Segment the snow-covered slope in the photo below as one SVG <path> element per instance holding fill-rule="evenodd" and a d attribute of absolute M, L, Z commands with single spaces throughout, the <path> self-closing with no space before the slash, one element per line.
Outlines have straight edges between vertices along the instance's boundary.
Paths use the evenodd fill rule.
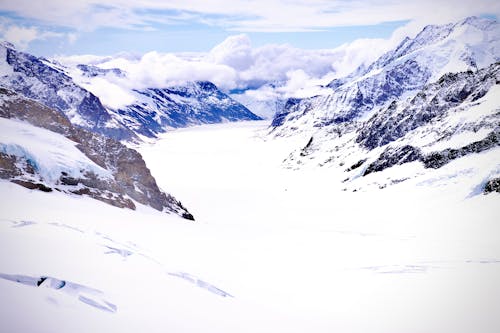
<path fill-rule="evenodd" d="M 2 130 L 0 136 L 0 177 L 28 188 L 49 192 L 56 190 L 70 194 L 85 195 L 118 207 L 135 209 L 138 202 L 166 212 L 178 214 L 189 219 L 193 219 L 192 215 L 172 196 L 161 191 L 139 153 L 114 140 L 72 125 L 64 115 L 37 102 L 18 95 L 11 91 L 0 89 L 0 126 Z"/>
<path fill-rule="evenodd" d="M 180 85 L 174 85 L 166 83 L 162 87 L 152 88 L 133 88 L 133 80 L 127 76 L 126 69 L 113 68 L 109 69 L 100 68 L 96 66 L 79 64 L 74 68 L 68 66 L 67 70 L 74 80 L 84 87 L 98 96 L 113 114 L 136 133 L 149 137 L 153 137 L 169 128 L 176 128 L 202 124 L 247 120 L 257 120 L 261 118 L 254 114 L 245 107 L 217 88 L 212 82 L 204 81 L 186 82 Z"/>
<path fill-rule="evenodd" d="M 182 127 L 199 124 L 244 120 L 256 120 L 260 118 L 222 92 L 211 82 L 188 82 L 181 85 L 173 86 L 167 84 L 159 88 L 133 89 L 125 71 L 116 68 L 106 69 L 84 64 L 69 67 L 24 53 L 17 50 L 7 43 L 1 43 L 0 48 L 0 86 L 14 91 L 64 113 L 74 124 L 118 140 L 137 140 L 137 134 L 153 137 L 169 128 Z"/>
<path fill-rule="evenodd" d="M 48 130 L 33 126 L 23 121 L 0 118 L 0 153 L 15 157 L 19 160 L 25 160 L 36 172 L 39 177 L 50 183 L 55 183 L 63 173 L 66 177 L 79 178 L 84 178 L 83 172 L 87 172 L 95 174 L 98 178 L 107 179 L 113 178 L 111 172 L 97 165 L 75 147 L 77 143 L 65 138 L 64 136 Z"/>
<path fill-rule="evenodd" d="M 341 172 L 344 176 L 342 183 L 346 189 L 357 190 L 370 185 L 382 188 L 392 184 L 432 173 L 429 169 L 439 169 L 456 160 L 478 161 L 476 166 L 466 172 L 477 172 L 482 178 L 476 185 L 477 194 L 485 189 L 485 184 L 500 177 L 500 63 L 496 63 L 486 68 L 475 72 L 471 71 L 444 75 L 438 82 L 425 86 L 415 97 L 400 101 L 395 101 L 366 121 L 332 125 L 314 133 L 303 147 L 294 151 L 286 160 L 285 164 L 292 168 L 308 165 L 312 167 L 324 166 Z M 443 180 L 454 177 L 455 172 L 442 171 Z"/>
<path fill-rule="evenodd" d="M 248 120 L 257 120 L 261 118 L 250 112 L 247 108 L 219 90 L 213 83 L 206 82 L 188 82 L 181 86 L 174 86 L 166 88 L 153 88 L 142 90 L 135 90 L 136 102 L 119 109 L 115 112 L 121 115 L 124 122 L 136 132 L 149 137 L 154 137 L 159 133 L 164 132 L 166 128 L 175 128 L 210 123 L 215 123 Z"/>
<path fill-rule="evenodd" d="M 264 135 L 269 122 L 243 122 L 192 127 L 164 133 L 155 143 L 142 146 L 141 152 L 159 183 L 179 193 L 197 216 L 198 224 L 185 223 L 174 215 L 166 215 L 141 205 L 135 211 L 119 209 L 85 197 L 29 190 L 0 180 L 0 319 L 2 329 L 9 332 L 250 332 L 254 333 L 281 332 L 361 332 L 496 333 L 500 327 L 500 265 L 498 193 L 467 197 L 481 179 L 481 174 L 466 170 L 482 167 L 473 160 L 460 164 L 453 162 L 420 178 L 375 191 L 344 192 L 339 184 L 342 174 L 326 168 L 283 170 L 280 165 L 288 149 L 296 145 L 298 138 L 271 140 Z M 456 176 L 422 186 L 421 182 L 436 179 L 442 172 Z"/>
<path fill-rule="evenodd" d="M 300 100 L 285 107 L 274 119 L 273 124 L 276 128 L 275 132 L 285 135 L 293 134 L 296 130 L 306 130 L 315 127 L 322 127 L 334 123 L 340 123 L 367 118 L 397 99 L 413 96 L 428 83 L 436 81 L 445 73 L 480 69 L 500 60 L 500 24 L 496 21 L 483 18 L 471 17 L 457 23 L 440 26 L 427 26 L 413 39 L 407 38 L 393 50 L 385 54 L 367 68 L 361 67 L 345 78 L 337 79 L 330 83 L 331 93 L 324 95 Z"/>
<path fill-rule="evenodd" d="M 16 92 L 26 97 L 37 101 L 66 115 L 72 123 L 95 132 L 120 140 L 124 139 L 128 140 L 135 137 L 134 133 L 127 128 L 102 105 L 98 97 L 74 83 L 74 81 L 59 68 L 48 61 L 17 50 L 7 43 L 0 43 L 0 86 Z"/>

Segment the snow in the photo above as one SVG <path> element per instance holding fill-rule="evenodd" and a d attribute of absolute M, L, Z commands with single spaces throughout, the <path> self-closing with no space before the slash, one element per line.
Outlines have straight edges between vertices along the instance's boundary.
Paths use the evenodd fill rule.
<path fill-rule="evenodd" d="M 272 139 L 265 135 L 269 122 L 244 122 L 195 127 L 169 132 L 155 143 L 144 144 L 140 150 L 161 187 L 181 200 L 197 219 L 194 223 L 138 205 L 138 211 L 119 209 L 89 198 L 29 190 L 5 181 L 0 182 L 0 207 L 0 317 L 4 330 L 11 332 L 138 332 L 373 332 L 497 332 L 500 327 L 500 263 L 498 194 L 468 196 L 478 181 L 489 175 L 469 169 L 477 160 L 480 165 L 498 154 L 499 150 L 453 162 L 437 171 L 381 190 L 369 189 L 353 193 L 343 191 L 339 180 L 342 174 L 333 168 L 306 168 L 296 171 L 281 168 L 282 160 L 306 137 Z M 28 279 L 50 278 L 39 287 L 11 281 L 13 274 Z M 58 288 L 63 280 L 70 287 Z M 385 172 L 369 176 L 383 177 Z M 8 125 L 19 130 L 20 124 Z"/>
<path fill-rule="evenodd" d="M 108 178 L 112 177 L 111 172 L 97 165 L 75 147 L 76 143 L 59 134 L 37 127 L 31 125 L 25 122 L 10 119 L 0 118 L 0 148 L 1 152 L 23 158 L 31 162 L 40 176 L 45 180 L 52 183 L 58 180 L 62 172 L 66 172 L 71 177 L 82 178 L 81 170 L 91 171 L 102 178 Z"/>
<path fill-rule="evenodd" d="M 12 75 L 11 74 L 13 73 L 13 68 L 7 62 L 7 50 L 5 46 L 4 45 L 0 45 L 0 72 L 2 76 Z"/>

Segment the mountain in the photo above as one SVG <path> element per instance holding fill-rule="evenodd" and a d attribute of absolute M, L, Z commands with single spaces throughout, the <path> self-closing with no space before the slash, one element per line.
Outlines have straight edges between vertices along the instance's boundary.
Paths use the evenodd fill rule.
<path fill-rule="evenodd" d="M 367 68 L 361 67 L 345 78 L 333 80 L 328 86 L 332 91 L 324 95 L 298 100 L 291 100 L 275 117 L 272 124 L 276 133 L 286 135 L 296 132 L 295 127 L 301 130 L 322 127 L 334 124 L 366 119 L 395 100 L 413 96 L 429 83 L 434 82 L 446 73 L 473 70 L 485 67 L 500 60 L 500 26 L 498 22 L 483 18 L 471 17 L 454 24 L 438 26 L 426 26 L 414 39 L 406 38 L 393 50 L 386 53 Z"/>
<path fill-rule="evenodd" d="M 66 115 L 71 122 L 83 128 L 120 140 L 130 140 L 137 136 L 125 126 L 104 107 L 98 97 L 79 86 L 59 68 L 55 66 L 48 61 L 17 50 L 7 43 L 0 43 L 0 86 L 39 102 Z"/>
<path fill-rule="evenodd" d="M 477 184 L 478 190 L 486 193 L 497 191 L 500 174 L 500 61 L 480 70 L 446 74 L 436 82 L 427 85 L 413 97 L 392 102 L 389 106 L 376 113 L 369 120 L 329 125 L 328 129 L 315 132 L 304 147 L 292 152 L 284 163 L 291 168 L 301 167 L 307 164 L 313 164 L 317 166 L 334 166 L 341 168 L 346 188 L 356 189 L 374 185 L 381 188 L 412 178 L 423 176 L 466 157 L 463 161 L 443 173 L 432 181 L 449 180 L 457 172 L 469 173 L 474 171 L 484 176 L 482 184 Z M 412 167 L 400 168 L 407 164 Z"/>
<path fill-rule="evenodd" d="M 76 70 L 64 66 L 59 63 L 18 51 L 9 43 L 1 43 L 0 48 L 0 86 L 37 101 L 66 115 L 72 123 L 81 127 L 117 140 L 138 141 L 138 134 L 149 137 L 153 137 L 169 128 L 175 128 L 208 123 L 245 120 L 256 120 L 260 118 L 222 92 L 211 82 L 188 82 L 182 85 L 157 88 L 134 89 L 124 88 L 131 103 L 117 107 L 104 104 L 109 93 L 109 84 L 103 88 L 92 85 L 97 80 L 101 83 L 111 76 L 127 82 L 127 72 L 118 68 L 107 69 L 85 64 L 76 65 Z"/>
<path fill-rule="evenodd" d="M 384 55 L 365 69 L 361 68 L 345 78 L 335 80 L 330 83 L 331 94 L 304 99 L 289 99 L 283 110 L 274 117 L 270 130 L 272 136 L 299 136 L 303 138 L 303 146 L 294 150 L 283 162 L 289 168 L 301 168 L 307 165 L 340 167 L 340 176 L 346 189 L 358 190 L 370 186 L 384 187 L 415 177 L 431 177 L 433 170 L 446 170 L 439 172 L 441 179 L 448 179 L 455 172 L 476 172 L 484 177 L 482 183 L 477 185 L 479 191 L 496 191 L 500 169 L 500 115 L 500 25 L 495 21 L 479 18 L 469 18 L 457 23 L 440 26 L 428 26 L 413 39 L 406 38 L 398 47 Z M 454 165 L 451 169 L 443 168 L 449 164 Z"/>
<path fill-rule="evenodd" d="M 218 89 L 213 83 L 206 81 L 199 81 L 195 82 L 189 82 L 181 86 L 173 86 L 166 88 L 152 88 L 141 90 L 133 90 L 138 101 L 116 111 L 128 126 L 138 133 L 152 138 L 157 134 L 165 131 L 165 128 L 177 128 L 195 125 L 247 120 L 257 120 L 262 119 L 250 111 L 245 107 Z"/>
<path fill-rule="evenodd" d="M 135 202 L 149 206 L 157 210 L 177 214 L 192 221 L 193 217 L 174 197 L 160 190 L 140 154 L 136 151 L 125 146 L 118 141 L 73 125 L 65 115 L 38 102 L 2 88 L 0 92 L 0 126 L 2 130 L 0 137 L 0 177 L 30 189 L 36 189 L 46 192 L 56 191 L 88 196 L 120 208 L 136 209 Z"/>
<path fill-rule="evenodd" d="M 101 88 L 100 84 L 104 81 L 109 85 L 118 85 L 120 90 L 125 92 L 130 102 L 120 106 L 110 106 L 109 110 L 119 119 L 136 133 L 149 137 L 153 137 L 169 128 L 176 128 L 204 124 L 248 120 L 257 120 L 262 119 L 220 90 L 213 83 L 206 81 L 199 81 L 187 82 L 181 85 L 166 85 L 160 88 L 130 89 L 130 83 L 126 71 L 118 68 L 106 69 L 91 65 L 78 64 L 77 71 L 71 69 L 69 70 L 75 81 L 93 91 L 105 101 L 108 87 Z"/>

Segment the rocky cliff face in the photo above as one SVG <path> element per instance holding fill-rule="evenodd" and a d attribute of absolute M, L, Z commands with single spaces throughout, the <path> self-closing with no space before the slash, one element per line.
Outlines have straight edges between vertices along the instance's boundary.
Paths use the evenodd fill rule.
<path fill-rule="evenodd" d="M 68 118 L 61 113 L 37 102 L 26 98 L 6 89 L 0 89 L 1 104 L 0 109 L 0 117 L 11 119 L 16 119 L 61 135 L 61 140 L 69 140 L 90 160 L 105 171 L 102 175 L 96 172 L 96 168 L 89 168 L 80 170 L 62 169 L 57 177 L 50 179 L 44 175 L 29 153 L 9 153 L 9 149 L 3 149 L 0 155 L 0 177 L 9 180 L 29 188 L 50 191 L 55 190 L 82 195 L 87 195 L 115 206 L 135 209 L 134 201 L 149 206 L 160 211 L 171 212 L 192 220 L 193 216 L 173 197 L 160 190 L 140 154 L 136 151 L 127 147 L 115 140 L 89 131 L 83 128 L 72 125 Z"/>
<path fill-rule="evenodd" d="M 496 63 L 486 68 L 475 72 L 471 71 L 446 74 L 436 82 L 427 86 L 414 97 L 407 101 L 392 102 L 390 106 L 374 115 L 371 119 L 366 122 L 355 141 L 369 149 L 384 145 L 403 137 L 412 130 L 430 123 L 434 120 L 444 115 L 447 111 L 464 103 L 473 103 L 485 95 L 492 87 L 500 82 L 500 63 Z"/>
<path fill-rule="evenodd" d="M 291 168 L 301 167 L 306 164 L 316 163 L 320 166 L 343 166 L 345 175 L 344 185 L 362 183 L 361 179 L 368 178 L 394 167 L 414 163 L 414 167 L 409 169 L 404 175 L 400 173 L 392 177 L 391 172 L 370 179 L 385 179 L 376 181 L 382 188 L 391 183 L 411 178 L 431 170 L 440 169 L 451 162 L 467 157 L 474 159 L 482 154 L 489 154 L 491 161 L 477 166 L 493 180 L 500 167 L 500 63 L 495 63 L 480 70 L 445 74 L 435 82 L 427 85 L 413 97 L 393 102 L 367 120 L 335 124 L 318 129 L 305 147 L 295 151 L 285 160 L 285 165 Z M 495 188 L 495 183 L 485 179 L 485 189 Z M 487 190 L 488 193 L 496 190 Z"/>
<path fill-rule="evenodd" d="M 434 82 L 448 72 L 475 71 L 500 60 L 500 24 L 492 20 L 472 17 L 457 23 L 440 26 L 428 26 L 413 39 L 406 38 L 393 50 L 385 54 L 367 68 L 360 68 L 347 77 L 332 81 L 328 86 L 332 91 L 325 95 L 308 98 L 287 103 L 283 111 L 277 114 L 273 122 L 274 132 L 280 135 L 291 135 L 297 131 L 291 128 L 297 127 L 300 131 L 306 128 L 319 128 L 331 125 L 366 119 L 391 104 L 393 100 L 405 99 L 418 93 L 426 84 Z"/>

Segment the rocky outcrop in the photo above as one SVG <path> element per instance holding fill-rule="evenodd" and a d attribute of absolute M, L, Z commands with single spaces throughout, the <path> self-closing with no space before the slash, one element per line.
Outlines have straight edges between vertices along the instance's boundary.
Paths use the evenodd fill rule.
<path fill-rule="evenodd" d="M 378 159 L 369 165 L 364 172 L 363 177 L 371 173 L 376 172 L 382 171 L 393 166 L 420 160 L 422 157 L 421 151 L 417 148 L 408 145 L 400 147 L 389 147 L 380 155 Z"/>
<path fill-rule="evenodd" d="M 500 146 L 500 127 L 496 130 L 491 132 L 485 139 L 474 142 L 462 147 L 458 149 L 446 149 L 438 152 L 434 152 L 427 155 L 421 158 L 422 162 L 426 168 L 431 168 L 436 169 L 441 167 L 453 160 L 473 153 L 479 153 L 495 147 Z"/>
<path fill-rule="evenodd" d="M 426 85 L 434 81 L 447 72 L 447 68 L 453 67 L 455 71 L 477 70 L 500 60 L 498 53 L 500 43 L 498 37 L 500 26 L 496 21 L 482 18 L 472 17 L 456 23 L 439 26 L 426 26 L 414 39 L 406 38 L 394 49 L 386 53 L 368 67 L 360 67 L 347 77 L 333 80 L 327 87 L 332 90 L 324 95 L 297 100 L 286 104 L 284 110 L 276 115 L 272 125 L 274 132 L 278 132 L 282 135 L 292 135 L 296 127 L 312 126 L 321 128 L 335 124 L 357 120 L 370 116 L 387 107 L 392 101 L 415 95 Z M 376 144 L 383 145 L 383 141 L 392 140 L 389 135 L 397 134 L 397 127 L 378 143 L 367 143 L 372 147 Z M 467 97 L 468 92 L 466 87 L 463 95 L 453 95 L 459 100 Z M 440 111 L 434 109 L 426 114 Z"/>
<path fill-rule="evenodd" d="M 444 114 L 450 109 L 467 102 L 474 102 L 482 97 L 496 84 L 500 83 L 500 63 L 495 63 L 488 67 L 476 72 L 471 71 L 446 74 L 436 82 L 428 85 L 414 97 L 408 101 L 392 102 L 389 107 L 373 116 L 363 127 L 356 138 L 356 142 L 369 149 L 382 146 L 403 137 L 412 130 L 430 123 Z"/>
<path fill-rule="evenodd" d="M 344 171 L 349 172 L 356 169 L 360 167 L 365 163 L 367 159 L 362 159 L 360 160 L 349 167 Z"/>
<path fill-rule="evenodd" d="M 392 166 L 417 161 L 422 162 L 425 168 L 439 169 L 453 160 L 475 153 L 479 153 L 500 146 L 500 127 L 490 133 L 482 140 L 476 141 L 469 144 L 458 149 L 453 149 L 449 148 L 441 151 L 433 152 L 424 155 L 419 148 L 408 145 L 400 147 L 389 147 L 379 156 L 377 160 L 370 164 L 365 171 L 363 176 L 376 172 L 382 171 Z"/>
<path fill-rule="evenodd" d="M 19 184 L 29 188 L 37 188 L 38 184 L 42 184 L 48 188 L 92 197 L 118 207 L 123 207 L 135 209 L 134 201 L 151 207 L 160 211 L 173 212 L 193 221 L 193 216 L 173 197 L 160 190 L 140 154 L 136 151 L 127 147 L 115 140 L 72 125 L 70 121 L 61 113 L 37 102 L 25 98 L 5 89 L 0 89 L 0 96 L 2 100 L 0 107 L 0 117 L 9 118 L 15 118 L 60 134 L 76 143 L 76 147 L 97 165 L 111 172 L 113 179 L 102 179 L 90 170 L 83 172 L 83 177 L 79 178 L 71 177 L 62 172 L 58 180 L 50 184 L 36 175 L 36 168 L 30 165 L 29 160 L 6 154 L 0 154 L 0 178 L 14 180 Z"/>
<path fill-rule="evenodd" d="M 494 178 L 490 180 L 489 180 L 486 184 L 483 191 L 484 194 L 488 194 L 493 192 L 497 192 L 500 193 L 500 178 Z"/>

